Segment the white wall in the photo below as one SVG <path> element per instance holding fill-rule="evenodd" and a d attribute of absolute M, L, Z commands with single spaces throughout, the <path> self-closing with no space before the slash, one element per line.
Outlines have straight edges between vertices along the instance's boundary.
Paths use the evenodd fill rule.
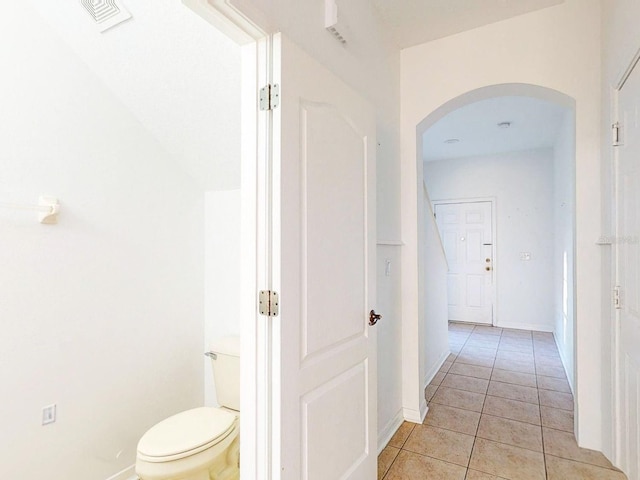
<path fill-rule="evenodd" d="M 383 317 L 377 324 L 378 358 L 378 446 L 380 450 L 386 445 L 404 419 L 402 412 L 401 382 L 402 378 L 400 374 L 402 368 L 401 357 L 402 345 L 401 341 L 400 280 L 400 254 L 398 246 L 388 245 L 380 245 L 378 249 L 377 270 L 380 274 L 378 280 L 378 294 L 376 311 L 382 312 Z M 390 262 L 387 276 L 387 262 Z"/>
<path fill-rule="evenodd" d="M 554 260 L 553 171 L 554 156 L 551 148 L 488 156 L 425 162 L 423 175 L 432 201 L 442 200 L 484 198 L 494 197 L 496 201 L 496 256 L 493 263 L 496 275 L 496 290 L 495 321 L 497 326 L 545 331 L 553 331 L 554 292 L 553 287 Z M 520 252 L 531 253 L 531 261 L 520 261 Z"/>
<path fill-rule="evenodd" d="M 421 342 L 420 347 L 420 378 L 423 379 L 421 387 L 423 391 L 438 371 L 450 353 L 448 330 L 448 302 L 447 281 L 448 265 L 436 221 L 431 208 L 431 202 L 427 190 L 423 185 L 423 194 L 426 207 L 425 218 L 425 251 L 424 262 L 425 280 L 424 287 L 425 309 L 423 324 L 420 335 Z"/>
<path fill-rule="evenodd" d="M 613 205 L 612 183 L 613 149 L 611 145 L 611 124 L 618 120 L 614 107 L 613 91 L 631 60 L 640 47 L 640 42 L 637 35 L 637 20 L 640 16 L 640 3 L 634 0 L 618 0 L 614 2 L 602 1 L 602 23 L 603 37 L 602 60 L 603 64 L 602 81 L 602 174 L 603 198 L 605 202 L 603 206 L 603 235 L 610 236 L 614 234 L 612 213 Z M 603 421 L 603 451 L 613 462 L 613 427 L 612 392 L 613 384 L 611 364 L 612 358 L 611 344 L 614 314 L 611 302 L 603 302 L 602 315 L 602 335 L 601 340 L 603 352 L 602 385 Z M 614 285 L 612 279 L 612 247 L 602 246 L 603 287 L 602 292 L 603 297 L 609 299 Z"/>
<path fill-rule="evenodd" d="M 575 332 L 574 323 L 575 298 L 573 288 L 575 279 L 574 244 L 575 178 L 575 112 L 567 112 L 564 119 L 554 147 L 553 177 L 554 253 L 554 276 L 553 280 L 554 310 L 553 316 L 555 337 L 571 388 L 575 391 L 574 352 L 574 336 Z"/>
<path fill-rule="evenodd" d="M 0 381 L 6 393 L 3 400 L 0 462 L 6 477 L 59 479 L 84 478 L 105 479 L 134 465 L 137 441 L 147 428 L 172 413 L 203 404 L 204 265 L 204 193 L 200 176 L 189 167 L 187 159 L 169 151 L 159 135 L 141 122 L 141 118 L 67 45 L 28 2 L 5 5 L 0 21 L 1 89 L 4 93 L 0 121 L 0 202 L 35 203 L 40 194 L 58 195 L 62 206 L 59 225 L 46 226 L 36 223 L 34 212 L 0 209 L 0 299 L 3 333 L 0 337 Z M 42 406 L 57 403 L 59 419 L 52 425 L 40 426 Z M 179 122 L 181 110 L 173 104 L 172 117 L 177 128 L 186 127 Z M 137 88 L 140 79 L 129 77 L 130 86 Z M 218 121 L 229 124 L 232 115 Z M 213 149 L 211 157 L 225 153 Z"/>
<path fill-rule="evenodd" d="M 454 98 L 482 87 L 507 83 L 539 85 L 572 97 L 576 103 L 576 154 L 578 161 L 576 171 L 577 318 L 576 322 L 578 375 L 576 381 L 576 394 L 578 399 L 577 430 L 579 443 L 585 447 L 600 449 L 602 436 L 601 385 L 602 360 L 601 355 L 601 252 L 595 243 L 600 235 L 600 166 L 599 162 L 600 108 L 600 0 L 566 0 L 563 4 L 407 49 L 401 52 L 401 141 L 402 157 L 401 180 L 403 225 L 403 239 L 407 247 L 403 259 L 403 319 L 403 337 L 417 331 L 419 295 L 416 280 L 420 240 L 417 225 L 422 215 L 417 194 L 423 166 L 416 163 L 416 126 L 439 107 Z"/>
<path fill-rule="evenodd" d="M 1 210 L 0 287 L 3 327 L 0 343 L 2 361 L 0 382 L 5 393 L 0 418 L 3 439 L 0 463 L 7 478 L 105 478 L 134 463 L 136 442 L 144 430 L 163 417 L 202 403 L 203 259 L 203 201 L 197 184 L 124 107 L 91 71 L 56 37 L 35 11 L 23 3 L 6 5 L 0 18 L 0 56 L 3 64 L 0 88 L 4 94 L 0 130 L 2 166 L 0 193 L 2 201 L 34 203 L 42 193 L 59 196 L 62 210 L 58 226 L 38 225 L 33 212 Z M 58 404 L 58 422 L 41 427 L 41 407 L 53 403 Z"/>
<path fill-rule="evenodd" d="M 240 189 L 224 191 L 214 191 L 205 193 L 205 272 L 204 339 L 203 352 L 210 351 L 218 339 L 230 335 L 240 335 L 240 300 L 241 249 L 240 220 L 241 216 Z M 205 406 L 218 406 L 213 379 L 211 360 L 203 355 L 204 367 L 204 390 Z"/>

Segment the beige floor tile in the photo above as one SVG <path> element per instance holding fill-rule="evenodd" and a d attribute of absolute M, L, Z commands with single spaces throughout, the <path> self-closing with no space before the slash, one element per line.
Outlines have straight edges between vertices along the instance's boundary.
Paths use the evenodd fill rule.
<path fill-rule="evenodd" d="M 427 479 L 434 480 L 464 480 L 467 468 L 403 450 L 399 453 L 384 479 L 385 480 L 423 480 Z"/>
<path fill-rule="evenodd" d="M 453 374 L 449 373 L 442 382 L 441 385 L 442 386 L 468 391 L 485 394 L 489 384 L 489 380 Z"/>
<path fill-rule="evenodd" d="M 533 348 L 531 344 L 528 345 L 524 344 L 524 345 L 508 343 L 501 343 L 498 348 L 498 352 L 525 352 L 533 354 Z"/>
<path fill-rule="evenodd" d="M 503 328 L 502 338 L 526 338 L 530 340 L 532 339 L 532 335 L 531 331 L 527 330 L 511 329 L 507 328 Z"/>
<path fill-rule="evenodd" d="M 504 360 L 511 361 L 516 360 L 522 362 L 534 363 L 534 357 L 533 353 L 525 351 L 510 351 L 498 350 L 496 357 L 496 360 Z"/>
<path fill-rule="evenodd" d="M 409 436 L 416 424 L 405 421 L 398 429 L 390 440 L 388 445 L 398 448 L 402 448 L 402 447 L 406 440 Z"/>
<path fill-rule="evenodd" d="M 507 480 L 500 477 L 494 475 L 469 469 L 467 473 L 466 480 Z"/>
<path fill-rule="evenodd" d="M 562 369 L 563 365 L 560 357 L 544 356 L 537 355 L 539 356 L 535 356 L 535 362 L 536 368 L 544 367 L 551 368 L 557 367 Z"/>
<path fill-rule="evenodd" d="M 544 406 L 540 406 L 542 426 L 573 433 L 574 429 L 574 416 L 573 412 Z"/>
<path fill-rule="evenodd" d="M 567 380 L 562 378 L 547 377 L 539 375 L 537 378 L 538 388 L 541 389 L 557 391 L 565 393 L 571 393 L 571 389 Z"/>
<path fill-rule="evenodd" d="M 492 372 L 492 368 L 480 366 L 455 362 L 454 363 L 448 373 L 450 373 L 467 376 L 479 378 L 487 379 L 491 378 Z M 534 386 L 535 384 L 535 378 L 534 380 Z"/>
<path fill-rule="evenodd" d="M 548 480 L 568 480 L 572 479 L 589 480 L 626 480 L 627 477 L 621 472 L 587 464 L 559 458 L 549 455 L 545 455 Z"/>
<path fill-rule="evenodd" d="M 506 359 L 502 359 L 496 359 L 494 364 L 494 368 L 511 371 L 515 371 L 521 373 L 536 374 L 535 365 L 533 360 L 528 360 Z"/>
<path fill-rule="evenodd" d="M 540 452 L 543 452 L 542 436 L 541 427 L 534 425 L 504 418 L 483 414 L 480 420 L 477 436 L 481 438 Z"/>
<path fill-rule="evenodd" d="M 425 398 L 428 403 L 431 399 L 432 399 L 436 392 L 438 387 L 437 385 L 428 385 L 425 389 Z"/>
<path fill-rule="evenodd" d="M 485 395 L 473 392 L 469 392 L 445 387 L 439 387 L 436 393 L 432 399 L 432 403 L 437 403 L 463 409 L 477 412 L 481 412 L 484 404 Z"/>
<path fill-rule="evenodd" d="M 454 354 L 458 354 L 461 350 L 463 347 L 463 345 L 462 344 L 458 345 L 454 344 L 450 344 L 450 351 Z"/>
<path fill-rule="evenodd" d="M 443 363 L 439 370 L 440 373 L 447 373 L 451 366 L 453 362 L 446 360 L 448 361 L 443 362 Z"/>
<path fill-rule="evenodd" d="M 541 425 L 540 419 L 539 406 L 537 405 L 499 397 L 487 396 L 482 413 L 501 417 L 519 421 L 536 425 Z"/>
<path fill-rule="evenodd" d="M 500 337 L 495 336 L 491 335 L 476 335 L 472 334 L 466 342 L 465 346 L 473 346 L 477 347 L 497 349 L 499 343 Z"/>
<path fill-rule="evenodd" d="M 441 383 L 444 379 L 446 375 L 446 373 L 438 372 L 433 378 L 430 383 L 430 385 L 437 386 L 441 384 Z"/>
<path fill-rule="evenodd" d="M 520 337 L 503 335 L 500 340 L 499 348 L 507 346 L 528 347 L 532 350 L 530 351 L 533 352 L 533 343 L 530 337 Z"/>
<path fill-rule="evenodd" d="M 566 379 L 566 375 L 564 369 L 561 367 L 555 367 L 539 366 L 536 370 L 537 375 L 547 376 L 557 378 Z"/>
<path fill-rule="evenodd" d="M 485 439 L 478 438 L 475 443 L 469 467 L 475 470 L 514 480 L 545 480 L 545 471 L 543 454 L 541 453 L 513 446 L 490 441 Z"/>
<path fill-rule="evenodd" d="M 534 387 L 536 387 L 536 376 L 531 374 L 515 372 L 494 368 L 491 376 L 491 380 L 500 382 L 513 384 Z"/>
<path fill-rule="evenodd" d="M 488 389 L 487 394 L 494 396 L 502 397 L 534 404 L 538 404 L 538 390 L 535 388 L 526 386 L 510 384 L 501 382 L 491 381 Z"/>
<path fill-rule="evenodd" d="M 539 393 L 540 404 L 546 406 L 572 411 L 574 410 L 574 406 L 573 395 L 569 393 L 565 393 L 548 390 L 540 390 Z"/>
<path fill-rule="evenodd" d="M 418 425 L 412 432 L 402 449 L 466 467 L 468 464 L 475 439 L 474 436 L 426 425 Z"/>
<path fill-rule="evenodd" d="M 446 429 L 470 435 L 475 435 L 476 433 L 481 414 L 480 413 L 439 404 L 431 403 L 429 408 L 424 424 L 432 426 Z"/>
<path fill-rule="evenodd" d="M 382 480 L 384 476 L 400 451 L 400 449 L 387 445 L 389 446 L 385 447 L 378 457 L 378 480 Z"/>
<path fill-rule="evenodd" d="M 602 453 L 592 450 L 584 449 L 579 447 L 576 442 L 573 433 L 565 432 L 543 427 L 543 441 L 545 454 L 551 455 L 580 462 L 607 468 L 612 468 L 610 463 Z"/>
<path fill-rule="evenodd" d="M 456 363 L 472 364 L 487 367 L 493 367 L 496 354 L 495 350 L 478 347 L 471 347 L 465 346 L 458 355 L 456 359 Z"/>
<path fill-rule="evenodd" d="M 452 353 L 447 357 L 447 361 L 454 362 L 457 356 L 456 354 Z"/>
<path fill-rule="evenodd" d="M 449 322 L 449 331 L 465 331 L 470 332 L 474 330 L 475 326 L 474 324 L 461 323 L 455 322 Z"/>
<path fill-rule="evenodd" d="M 489 326 L 476 325 L 473 331 L 475 333 L 489 335 L 494 335 L 501 336 L 502 332 L 502 328 L 497 327 Z"/>

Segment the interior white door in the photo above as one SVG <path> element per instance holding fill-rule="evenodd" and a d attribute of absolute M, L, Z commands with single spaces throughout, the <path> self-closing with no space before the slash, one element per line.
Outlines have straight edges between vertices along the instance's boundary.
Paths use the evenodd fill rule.
<path fill-rule="evenodd" d="M 279 364 L 274 366 L 274 478 L 297 480 L 375 479 L 377 462 L 376 395 L 376 328 L 369 325 L 369 312 L 375 305 L 375 124 L 373 109 L 364 99 L 286 38 L 279 34 L 273 40 L 274 82 L 280 85 L 280 106 L 273 112 L 273 286 L 280 294 L 280 316 L 274 319 L 275 346 Z"/>
<path fill-rule="evenodd" d="M 617 388 L 615 389 L 617 412 L 616 422 L 618 446 L 617 451 L 619 464 L 631 480 L 640 480 L 640 252 L 640 71 L 640 67 L 636 66 L 620 91 L 618 97 L 621 128 L 621 146 L 617 147 L 616 174 L 616 228 L 615 249 L 617 285 L 620 289 L 620 304 L 617 321 L 617 376 Z"/>
<path fill-rule="evenodd" d="M 493 282 L 492 209 L 491 202 L 487 201 L 480 202 L 436 203 L 434 210 L 449 268 L 447 279 L 447 287 L 449 307 L 449 320 L 487 324 L 493 324 L 492 287 Z"/>

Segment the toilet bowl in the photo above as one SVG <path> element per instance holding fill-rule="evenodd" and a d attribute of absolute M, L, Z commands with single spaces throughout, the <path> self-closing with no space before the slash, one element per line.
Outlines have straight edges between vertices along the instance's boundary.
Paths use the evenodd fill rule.
<path fill-rule="evenodd" d="M 144 480 L 239 480 L 239 420 L 238 416 L 219 408 L 201 407 L 182 412 L 166 419 L 152 427 L 139 441 L 136 468 L 137 475 Z"/>
<path fill-rule="evenodd" d="M 221 407 L 200 407 L 181 412 L 160 422 L 148 430 L 139 441 L 137 450 L 136 473 L 141 480 L 239 480 L 239 342 L 236 337 L 224 339 L 207 354 L 212 360 L 217 397 Z"/>

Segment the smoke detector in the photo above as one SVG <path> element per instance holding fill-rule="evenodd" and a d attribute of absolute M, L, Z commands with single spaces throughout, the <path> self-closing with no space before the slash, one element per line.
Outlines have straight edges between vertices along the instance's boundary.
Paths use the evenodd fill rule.
<path fill-rule="evenodd" d="M 119 0 L 80 0 L 80 3 L 93 19 L 99 31 L 103 32 L 131 18 L 131 15 Z"/>

